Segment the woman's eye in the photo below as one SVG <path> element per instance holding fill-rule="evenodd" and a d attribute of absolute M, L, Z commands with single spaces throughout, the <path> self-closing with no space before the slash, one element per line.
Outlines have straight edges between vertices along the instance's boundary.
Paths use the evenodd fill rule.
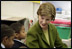
<path fill-rule="evenodd" d="M 44 19 L 43 17 L 42 19 Z"/>
<path fill-rule="evenodd" d="M 46 20 L 49 21 L 49 19 Z"/>

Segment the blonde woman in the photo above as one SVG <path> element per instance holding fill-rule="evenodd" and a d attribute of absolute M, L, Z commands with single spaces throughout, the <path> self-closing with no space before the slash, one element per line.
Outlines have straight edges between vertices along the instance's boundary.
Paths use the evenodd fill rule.
<path fill-rule="evenodd" d="M 27 36 L 26 43 L 28 47 L 33 48 L 55 48 L 53 47 L 60 48 L 67 48 L 67 45 L 63 43 L 58 34 L 56 27 L 52 24 L 51 25 L 50 21 L 54 21 L 55 20 L 56 10 L 53 4 L 49 3 L 45 3 L 41 4 L 37 12 L 38 18 L 38 20 L 35 25 L 32 26 L 29 30 Z"/>

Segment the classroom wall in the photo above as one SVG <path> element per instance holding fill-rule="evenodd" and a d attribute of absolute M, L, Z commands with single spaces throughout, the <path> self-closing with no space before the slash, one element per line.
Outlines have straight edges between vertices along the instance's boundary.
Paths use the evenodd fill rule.
<path fill-rule="evenodd" d="M 33 12 L 34 20 L 34 24 L 38 19 L 37 11 L 40 5 L 41 4 L 33 3 L 33 10 L 34 14 Z"/>
<path fill-rule="evenodd" d="M 56 8 L 62 8 L 62 14 L 60 14 L 56 13 L 56 18 L 61 18 L 69 20 L 71 20 L 71 1 L 41 1 L 40 5 L 41 4 L 47 2 L 49 2 L 53 4 Z"/>
<path fill-rule="evenodd" d="M 26 1 L 1 1 L 1 16 L 5 16 L 14 17 L 25 17 L 31 19 L 35 20 L 34 19 L 34 16 L 38 16 L 35 14 L 37 9 L 39 5 L 39 2 L 37 5 L 32 2 Z M 33 4 L 34 4 L 34 5 L 33 6 Z"/>
<path fill-rule="evenodd" d="M 52 2 L 50 3 L 54 4 L 54 5 L 57 9 L 58 7 L 63 9 L 64 10 L 71 10 L 71 1 L 42 1 L 42 3 L 48 2 Z"/>

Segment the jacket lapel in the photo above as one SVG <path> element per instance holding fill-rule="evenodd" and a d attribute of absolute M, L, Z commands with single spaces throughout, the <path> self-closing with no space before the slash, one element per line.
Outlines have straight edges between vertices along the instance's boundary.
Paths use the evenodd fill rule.
<path fill-rule="evenodd" d="M 53 47 L 53 36 L 52 38 L 53 34 L 52 36 L 53 33 L 52 32 L 53 30 L 51 26 L 50 25 L 49 23 L 49 29 L 48 27 L 49 35 L 50 47 Z"/>
<path fill-rule="evenodd" d="M 53 29 L 50 27 L 50 23 L 48 26 L 48 29 L 49 33 L 48 31 L 49 35 L 49 40 L 50 44 L 48 43 L 43 33 L 43 31 L 41 31 L 42 35 L 41 36 L 44 42 L 45 42 L 51 47 L 53 47 L 53 39 L 52 35 L 53 37 L 52 33 Z"/>
<path fill-rule="evenodd" d="M 49 44 L 46 39 L 44 35 L 43 31 L 39 24 L 40 23 L 37 23 L 38 27 L 37 25 L 38 29 L 38 33 L 39 32 L 42 39 L 45 43 L 49 45 Z M 49 39 L 50 39 L 50 38 L 49 37 Z M 49 40 L 49 42 L 50 42 L 50 41 Z"/>

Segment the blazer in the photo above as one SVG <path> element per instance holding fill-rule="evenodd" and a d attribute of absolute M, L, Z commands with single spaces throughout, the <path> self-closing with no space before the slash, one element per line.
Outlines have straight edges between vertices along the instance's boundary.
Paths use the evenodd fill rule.
<path fill-rule="evenodd" d="M 30 48 L 55 48 L 53 47 L 58 48 L 67 48 L 67 45 L 63 43 L 59 36 L 59 35 L 56 28 L 53 24 L 49 23 L 48 26 L 49 36 L 50 46 L 48 43 L 43 33 L 43 31 L 39 24 L 38 20 L 37 23 L 30 28 L 27 34 L 26 43 L 26 45 Z"/>
<path fill-rule="evenodd" d="M 19 47 L 24 46 L 26 48 L 28 48 L 25 44 L 20 42 L 16 40 L 14 40 L 14 46 L 13 44 L 12 48 L 21 48 Z"/>

